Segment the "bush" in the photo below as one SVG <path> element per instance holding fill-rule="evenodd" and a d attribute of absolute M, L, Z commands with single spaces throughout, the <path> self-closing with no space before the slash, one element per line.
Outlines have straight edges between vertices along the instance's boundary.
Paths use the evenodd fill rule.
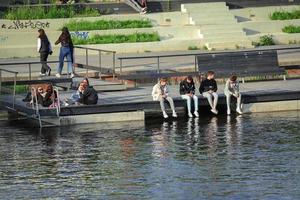
<path fill-rule="evenodd" d="M 9 9 L 5 16 L 6 19 L 15 20 L 19 20 L 40 19 L 46 19 L 63 18 L 82 17 L 99 16 L 100 14 L 98 10 L 96 9 L 86 7 L 86 8 L 76 10 L 76 9 L 73 5 L 61 6 L 51 5 L 53 6 L 47 7 L 39 6 L 33 7 L 27 6 L 17 7 Z"/>
<path fill-rule="evenodd" d="M 286 11 L 276 11 L 269 16 L 271 20 L 285 20 L 296 19 L 300 19 L 300 10 L 294 10 L 290 12 Z"/>
<path fill-rule="evenodd" d="M 199 50 L 201 49 L 196 46 L 190 46 L 189 45 L 188 50 Z"/>
<path fill-rule="evenodd" d="M 111 20 L 103 20 L 91 21 L 87 21 L 83 20 L 79 21 L 74 20 L 64 25 L 65 26 L 71 31 L 79 31 L 86 30 L 84 31 L 93 30 L 99 30 L 118 29 L 137 28 L 148 28 L 153 26 L 149 20 L 127 20 L 123 21 L 115 20 L 117 21 Z"/>
<path fill-rule="evenodd" d="M 257 42 L 252 43 L 256 46 L 268 46 L 275 45 L 275 42 L 273 40 L 272 35 L 263 35 L 265 36 L 261 36 L 259 40 L 259 42 L 255 43 Z"/>
<path fill-rule="evenodd" d="M 283 32 L 288 33 L 300 33 L 300 26 L 288 25 L 290 26 L 285 26 L 282 30 Z"/>
<path fill-rule="evenodd" d="M 128 43 L 143 42 L 147 42 L 160 41 L 160 39 L 158 33 L 154 32 L 156 33 L 136 33 L 128 35 L 124 35 L 118 34 L 120 35 L 95 35 L 87 39 L 84 39 L 76 37 L 72 37 L 73 43 L 76 45 L 98 44 L 120 43 Z"/>

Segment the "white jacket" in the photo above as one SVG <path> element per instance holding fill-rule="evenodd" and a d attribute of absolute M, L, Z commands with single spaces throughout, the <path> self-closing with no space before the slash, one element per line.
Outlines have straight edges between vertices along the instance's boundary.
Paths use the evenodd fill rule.
<path fill-rule="evenodd" d="M 160 83 L 158 83 L 155 85 L 154 86 L 152 90 L 152 96 L 154 101 L 158 101 L 160 96 L 162 96 L 161 86 Z M 164 88 L 164 93 L 167 97 L 168 95 L 169 91 L 168 88 L 167 84 Z"/>

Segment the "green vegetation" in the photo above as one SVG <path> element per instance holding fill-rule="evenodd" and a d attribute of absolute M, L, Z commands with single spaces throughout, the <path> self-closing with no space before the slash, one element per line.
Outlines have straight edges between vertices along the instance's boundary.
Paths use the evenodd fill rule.
<path fill-rule="evenodd" d="M 300 26 L 288 25 L 290 26 L 285 26 L 282 30 L 283 32 L 288 33 L 300 33 Z"/>
<path fill-rule="evenodd" d="M 28 91 L 28 86 L 26 85 L 16 85 L 16 94 L 20 94 L 27 93 Z M 12 93 L 14 88 L 14 86 L 12 85 L 7 85 L 3 84 L 2 87 L 2 93 Z"/>
<path fill-rule="evenodd" d="M 90 8 L 88 7 L 75 9 L 75 6 L 72 5 L 62 6 L 53 5 L 49 7 L 38 6 L 34 7 L 27 6 L 17 7 L 9 9 L 5 15 L 5 19 L 15 20 L 19 20 L 40 19 L 48 19 L 63 18 L 82 17 L 86 17 L 99 16 L 100 14 L 98 10 L 96 9 Z"/>
<path fill-rule="evenodd" d="M 298 10 L 289 11 L 291 12 L 287 11 L 283 11 L 285 10 L 280 11 L 276 11 L 271 14 L 269 15 L 271 16 L 269 16 L 271 20 L 285 20 L 296 19 L 300 19 L 300 9 L 296 9 Z"/>
<path fill-rule="evenodd" d="M 142 42 L 146 42 L 161 41 L 157 32 L 154 33 L 136 33 L 128 35 L 118 34 L 120 35 L 97 35 L 99 34 L 90 37 L 87 39 L 83 39 L 76 37 L 72 37 L 73 43 L 76 45 L 96 44 L 100 44 L 119 43 L 129 43 Z"/>
<path fill-rule="evenodd" d="M 196 46 L 190 46 L 189 45 L 188 50 L 199 50 L 202 49 Z"/>
<path fill-rule="evenodd" d="M 275 42 L 273 40 L 272 35 L 263 35 L 265 36 L 261 36 L 259 40 L 259 42 L 253 42 L 253 45 L 258 46 L 268 46 L 275 45 Z"/>
<path fill-rule="evenodd" d="M 127 20 L 121 21 L 115 20 L 117 21 L 111 20 L 106 20 L 88 21 L 84 20 L 78 21 L 74 20 L 64 25 L 65 26 L 71 31 L 78 31 L 99 30 L 118 29 L 138 28 L 147 28 L 152 27 L 150 20 Z"/>

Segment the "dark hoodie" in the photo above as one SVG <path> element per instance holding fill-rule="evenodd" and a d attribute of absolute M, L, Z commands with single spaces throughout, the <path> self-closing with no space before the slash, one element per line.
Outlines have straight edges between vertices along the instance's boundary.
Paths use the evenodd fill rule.
<path fill-rule="evenodd" d="M 215 79 L 206 79 L 202 81 L 199 89 L 200 94 L 203 94 L 201 93 L 209 91 L 211 90 L 215 92 L 217 91 L 217 84 L 215 80 Z"/>
<path fill-rule="evenodd" d="M 195 94 L 195 86 L 193 81 L 192 81 L 189 83 L 188 84 L 187 79 L 186 79 L 180 82 L 180 93 L 181 95 L 190 94 L 190 93 Z"/>

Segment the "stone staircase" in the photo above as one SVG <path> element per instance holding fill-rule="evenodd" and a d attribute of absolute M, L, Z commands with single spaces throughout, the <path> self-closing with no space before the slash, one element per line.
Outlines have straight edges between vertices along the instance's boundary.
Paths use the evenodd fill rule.
<path fill-rule="evenodd" d="M 246 34 L 243 30 L 242 26 L 239 25 L 235 17 L 229 10 L 225 2 L 217 2 L 213 3 L 203 3 L 181 4 L 181 12 L 189 14 L 189 24 L 194 26 L 199 27 L 198 35 L 204 44 L 207 49 L 212 50 L 234 49 L 245 48 L 253 48 L 251 41 L 247 38 Z"/>

